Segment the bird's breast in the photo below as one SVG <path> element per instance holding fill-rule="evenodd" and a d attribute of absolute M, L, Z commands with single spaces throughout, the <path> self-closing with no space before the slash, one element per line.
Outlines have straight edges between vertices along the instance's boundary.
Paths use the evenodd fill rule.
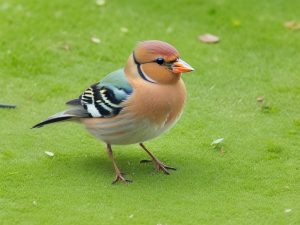
<path fill-rule="evenodd" d="M 132 83 L 133 88 L 134 90 L 132 96 L 124 103 L 125 107 L 124 110 L 134 114 L 139 118 L 145 118 L 158 125 L 167 125 L 177 120 L 181 113 L 183 109 L 186 97 L 186 92 L 184 84 L 181 79 L 174 84 L 166 85 L 153 84 L 146 82 L 142 82 Z"/>

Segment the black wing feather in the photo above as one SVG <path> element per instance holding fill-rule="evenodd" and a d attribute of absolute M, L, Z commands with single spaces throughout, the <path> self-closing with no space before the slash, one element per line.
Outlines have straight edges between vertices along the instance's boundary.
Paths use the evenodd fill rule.
<path fill-rule="evenodd" d="M 130 93 L 127 93 L 126 90 L 114 86 L 94 84 L 85 91 L 83 93 L 79 98 L 83 107 L 87 110 L 91 117 L 111 117 L 119 114 L 122 109 L 121 103 L 126 99 Z"/>

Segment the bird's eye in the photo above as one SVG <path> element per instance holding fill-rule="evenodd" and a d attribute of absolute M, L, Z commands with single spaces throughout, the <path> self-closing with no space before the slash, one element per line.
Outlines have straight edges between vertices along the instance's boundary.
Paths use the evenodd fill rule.
<path fill-rule="evenodd" d="M 156 64 L 157 62 L 160 66 L 161 65 L 164 63 L 164 59 L 162 58 L 157 58 L 156 60 Z"/>

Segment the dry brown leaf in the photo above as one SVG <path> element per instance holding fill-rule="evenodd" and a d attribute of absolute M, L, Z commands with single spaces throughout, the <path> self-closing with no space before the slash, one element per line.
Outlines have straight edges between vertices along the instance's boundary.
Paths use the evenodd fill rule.
<path fill-rule="evenodd" d="M 264 96 L 259 96 L 256 98 L 257 102 L 263 102 L 264 100 Z"/>
<path fill-rule="evenodd" d="M 284 23 L 284 26 L 289 29 L 294 30 L 300 30 L 300 22 L 294 21 L 288 21 Z"/>
<path fill-rule="evenodd" d="M 210 34 L 206 34 L 198 36 L 198 39 L 203 42 L 206 43 L 212 44 L 213 43 L 218 43 L 220 40 L 221 39 L 217 36 Z"/>

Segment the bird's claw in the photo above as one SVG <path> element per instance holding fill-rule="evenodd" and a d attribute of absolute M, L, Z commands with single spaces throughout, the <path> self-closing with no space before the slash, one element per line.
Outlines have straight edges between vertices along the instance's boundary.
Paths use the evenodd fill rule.
<path fill-rule="evenodd" d="M 159 161 L 157 161 L 156 163 L 155 161 L 155 166 L 157 171 L 163 171 L 164 173 L 164 174 L 168 175 L 170 174 L 168 170 L 168 169 L 172 170 L 176 170 L 176 168 L 168 166 Z"/>
<path fill-rule="evenodd" d="M 146 163 L 153 162 L 155 165 L 156 170 L 159 171 L 163 171 L 164 173 L 164 174 L 168 175 L 170 174 L 168 170 L 168 169 L 172 170 L 176 170 L 176 168 L 168 166 L 169 165 L 166 165 L 158 160 L 150 160 L 144 159 L 146 160 L 141 160 L 140 163 Z"/>
<path fill-rule="evenodd" d="M 127 179 L 123 177 L 124 173 L 118 173 L 120 174 L 116 174 L 116 178 L 115 179 L 112 183 L 113 184 L 117 183 L 119 181 L 123 182 L 125 184 L 131 183 L 133 181 L 128 179 Z"/>

